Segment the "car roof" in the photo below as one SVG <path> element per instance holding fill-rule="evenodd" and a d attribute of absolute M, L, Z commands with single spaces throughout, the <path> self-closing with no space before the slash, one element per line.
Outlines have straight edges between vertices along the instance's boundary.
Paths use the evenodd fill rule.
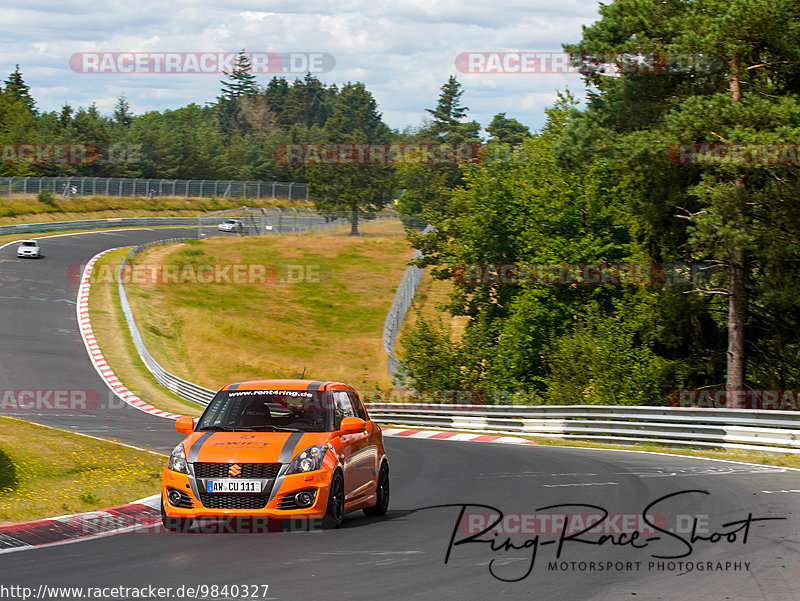
<path fill-rule="evenodd" d="M 31 243 L 38 244 L 38 241 L 34 239 L 26 239 L 24 240 L 20 240 L 20 243 Z"/>
<path fill-rule="evenodd" d="M 304 379 L 263 379 L 238 382 L 225 385 L 219 390 L 313 390 L 329 390 L 333 388 L 343 388 L 355 390 L 352 386 L 339 382 Z"/>

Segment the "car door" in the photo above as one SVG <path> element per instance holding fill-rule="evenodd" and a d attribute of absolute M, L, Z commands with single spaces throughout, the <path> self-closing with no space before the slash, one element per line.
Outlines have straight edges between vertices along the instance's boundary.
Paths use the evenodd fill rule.
<path fill-rule="evenodd" d="M 352 501 L 368 493 L 370 484 L 369 439 L 368 432 L 365 430 L 360 432 L 341 435 L 343 446 L 344 481 L 346 502 Z M 358 417 L 348 394 L 346 390 L 335 390 L 330 392 L 333 398 L 334 420 L 334 427 L 338 429 L 343 418 L 350 417 Z"/>
<path fill-rule="evenodd" d="M 363 478 L 368 485 L 368 492 L 371 492 L 377 484 L 378 471 L 380 466 L 380 459 L 376 437 L 376 432 L 377 425 L 373 422 L 369 420 L 365 409 L 356 391 L 348 390 L 347 393 L 350 398 L 356 417 L 363 419 L 367 422 L 366 436 L 366 443 L 364 447 L 364 456 L 363 469 L 365 470 Z"/>

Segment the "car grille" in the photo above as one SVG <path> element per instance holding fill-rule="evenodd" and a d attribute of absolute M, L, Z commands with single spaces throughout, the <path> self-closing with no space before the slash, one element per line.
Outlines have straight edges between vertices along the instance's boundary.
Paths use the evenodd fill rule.
<path fill-rule="evenodd" d="M 217 494 L 200 492 L 200 499 L 204 507 L 211 509 L 263 509 L 267 504 L 269 499 L 269 495 L 235 494 Z"/>
<path fill-rule="evenodd" d="M 280 470 L 281 463 L 238 463 L 241 469 L 241 473 L 234 478 L 275 478 Z M 232 463 L 201 463 L 197 462 L 193 464 L 194 468 L 195 477 L 200 478 L 232 478 L 228 471 Z"/>

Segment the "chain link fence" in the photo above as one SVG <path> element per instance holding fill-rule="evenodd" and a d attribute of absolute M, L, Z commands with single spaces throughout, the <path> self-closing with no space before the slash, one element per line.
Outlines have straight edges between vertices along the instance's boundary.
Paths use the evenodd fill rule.
<path fill-rule="evenodd" d="M 399 371 L 402 365 L 393 352 L 400 329 L 413 300 L 425 269 L 410 264 L 406 270 L 396 292 L 394 299 L 385 319 L 382 338 L 385 351 L 387 354 L 389 375 L 394 379 L 399 375 Z M 432 225 L 427 225 L 421 233 L 426 234 L 434 229 Z M 423 254 L 419 250 L 414 253 L 412 260 L 420 258 Z"/>
<path fill-rule="evenodd" d="M 309 200 L 309 189 L 306 183 L 266 181 L 144 179 L 124 178 L 69 177 L 1 177 L 0 182 L 0 197 L 6 196 L 9 200 L 15 195 L 35 195 L 44 190 L 49 191 L 58 196 L 71 197 L 100 195 L 105 196 L 130 197 L 204 197 L 253 199 L 274 198 L 293 200 Z"/>

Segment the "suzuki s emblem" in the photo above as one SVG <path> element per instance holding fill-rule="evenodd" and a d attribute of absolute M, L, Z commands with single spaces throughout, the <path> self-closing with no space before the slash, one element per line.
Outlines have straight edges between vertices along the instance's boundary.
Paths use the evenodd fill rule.
<path fill-rule="evenodd" d="M 241 468 L 238 464 L 234 464 L 230 466 L 228 470 L 228 474 L 233 477 L 239 476 L 241 473 Z"/>

